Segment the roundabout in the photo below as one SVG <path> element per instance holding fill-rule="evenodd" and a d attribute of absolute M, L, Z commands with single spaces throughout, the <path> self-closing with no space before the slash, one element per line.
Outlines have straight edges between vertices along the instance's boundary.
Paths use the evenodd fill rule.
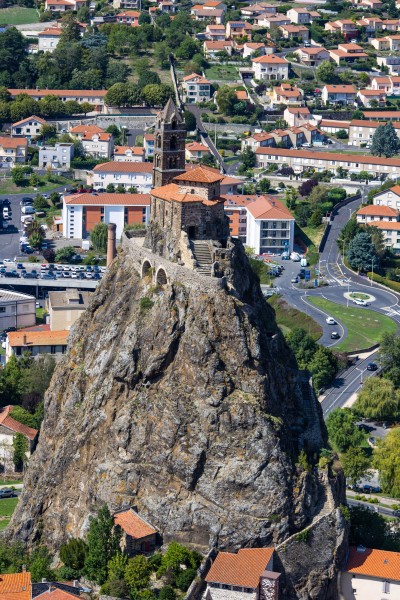
<path fill-rule="evenodd" d="M 346 292 L 343 294 L 347 301 L 348 300 L 353 301 L 357 300 L 359 301 L 363 301 L 369 304 L 369 303 L 373 302 L 377 299 L 374 295 L 363 292 L 357 292 Z"/>

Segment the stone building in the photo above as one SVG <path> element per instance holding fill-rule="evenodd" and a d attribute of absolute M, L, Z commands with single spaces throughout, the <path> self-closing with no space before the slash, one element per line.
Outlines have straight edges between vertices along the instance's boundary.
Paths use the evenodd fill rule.
<path fill-rule="evenodd" d="M 172 99 L 169 99 L 163 110 L 159 113 L 156 124 L 154 158 L 153 184 L 155 188 L 171 183 L 173 178 L 185 171 L 185 141 L 186 133 L 185 124 L 181 114 L 175 105 Z"/>
<path fill-rule="evenodd" d="M 153 552 L 156 548 L 158 544 L 158 537 L 157 530 L 151 525 L 132 508 L 119 511 L 114 514 L 114 523 L 122 528 L 122 534 L 121 546 L 124 552 L 131 557 L 140 554 L 147 554 Z"/>

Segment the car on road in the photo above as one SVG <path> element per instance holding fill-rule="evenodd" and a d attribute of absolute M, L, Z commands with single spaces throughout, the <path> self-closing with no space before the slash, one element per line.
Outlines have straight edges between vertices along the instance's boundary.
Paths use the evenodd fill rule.
<path fill-rule="evenodd" d="M 326 319 L 326 323 L 330 325 L 335 325 L 336 323 L 335 319 L 332 317 L 327 317 Z"/>
<path fill-rule="evenodd" d="M 33 198 L 29 197 L 23 197 L 20 203 L 21 206 L 24 206 L 33 204 Z"/>
<path fill-rule="evenodd" d="M 396 509 L 397 510 L 393 510 L 393 516 L 397 517 L 398 519 L 400 516 L 400 510 Z"/>
<path fill-rule="evenodd" d="M 376 443 L 376 438 L 372 436 L 370 437 L 369 437 L 367 441 L 368 443 L 371 447 L 375 447 Z"/>
<path fill-rule="evenodd" d="M 352 298 L 353 303 L 354 303 L 359 306 L 368 306 L 368 304 L 364 299 L 358 298 Z"/>
<path fill-rule="evenodd" d="M 376 363 L 372 362 L 371 362 L 367 364 L 367 370 L 370 371 L 376 371 L 378 369 L 378 365 Z"/>
<path fill-rule="evenodd" d="M 38 277 L 38 275 L 33 274 L 35 273 L 23 272 L 22 274 L 22 278 L 27 279 L 37 279 Z"/>
<path fill-rule="evenodd" d="M 382 491 L 380 487 L 369 484 L 364 484 L 360 486 L 359 485 L 358 489 L 363 492 L 372 493 L 378 493 Z"/>
<path fill-rule="evenodd" d="M 338 332 L 334 331 L 331 334 L 331 339 L 340 339 L 340 334 Z"/>
<path fill-rule="evenodd" d="M 295 276 L 291 278 L 291 283 L 298 283 L 298 278 L 299 277 Z"/>
<path fill-rule="evenodd" d="M 2 488 L 4 489 L 0 489 L 0 499 L 4 498 L 8 498 L 16 496 L 15 495 L 15 491 L 10 488 Z"/>

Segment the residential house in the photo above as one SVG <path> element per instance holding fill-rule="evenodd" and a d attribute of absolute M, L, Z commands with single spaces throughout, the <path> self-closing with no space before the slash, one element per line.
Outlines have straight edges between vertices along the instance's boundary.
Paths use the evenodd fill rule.
<path fill-rule="evenodd" d="M 358 210 L 356 214 L 357 223 L 364 224 L 373 224 L 376 222 L 400 222 L 400 210 L 388 206 L 382 205 L 367 205 Z"/>
<path fill-rule="evenodd" d="M 396 158 L 388 158 L 365 155 L 343 154 L 327 152 L 313 152 L 305 149 L 265 148 L 261 147 L 256 149 L 256 163 L 257 167 L 264 168 L 269 167 L 271 163 L 279 166 L 284 164 L 293 168 L 296 173 L 301 173 L 311 167 L 318 172 L 327 170 L 335 172 L 339 166 L 345 169 L 352 173 L 359 173 L 362 171 L 371 171 L 383 178 L 396 178 L 400 176 L 400 159 Z"/>
<path fill-rule="evenodd" d="M 398 51 L 400 48 L 400 35 L 390 35 L 385 38 L 389 41 L 389 50 L 394 51 Z"/>
<path fill-rule="evenodd" d="M 244 6 L 241 10 L 241 14 L 243 18 L 248 19 L 253 19 L 258 16 L 262 14 L 269 13 L 272 15 L 276 14 L 276 6 L 262 2 L 254 4 L 248 6 Z"/>
<path fill-rule="evenodd" d="M 246 207 L 247 214 L 246 245 L 254 250 L 256 254 L 263 254 L 267 253 L 280 254 L 284 251 L 293 252 L 295 219 L 288 209 L 278 200 L 264 196 L 260 196 L 255 202 L 249 203 Z"/>
<path fill-rule="evenodd" d="M 0 462 L 3 472 L 10 470 L 14 471 L 15 467 L 13 462 L 14 448 L 13 444 L 16 434 L 22 434 L 27 442 L 27 448 L 25 455 L 28 460 L 37 442 L 38 430 L 27 426 L 14 419 L 12 416 L 13 405 L 9 405 L 4 407 L 0 408 Z M 5 598 L 2 591 L 3 579 L 4 575 L 0 575 L 0 598 Z M 21 598 L 22 594 L 18 594 L 17 598 Z M 30 599 L 30 592 L 28 598 Z"/>
<path fill-rule="evenodd" d="M 310 12 L 310 11 L 304 8 L 300 8 L 294 7 L 287 11 L 286 15 L 290 18 L 291 22 L 295 24 L 308 24 L 312 22 L 312 20 L 320 15 L 314 11 Z"/>
<path fill-rule="evenodd" d="M 238 38 L 246 38 L 251 41 L 252 33 L 252 26 L 248 22 L 244 21 L 228 21 L 226 25 L 226 39 L 230 40 L 234 40 Z"/>
<path fill-rule="evenodd" d="M 309 123 L 312 117 L 311 113 L 307 107 L 298 107 L 290 108 L 292 107 L 287 107 L 284 112 L 283 117 L 290 127 L 295 126 L 300 126 Z"/>
<path fill-rule="evenodd" d="M 146 160 L 154 156 L 154 148 L 155 138 L 154 134 L 146 133 L 144 136 L 144 141 L 143 141 L 145 153 L 145 156 Z"/>
<path fill-rule="evenodd" d="M 382 221 L 376 222 L 376 221 L 370 225 L 382 231 L 384 243 L 387 249 L 395 253 L 396 254 L 400 254 L 400 222 L 396 221 L 391 222 L 387 221 Z M 400 598 L 400 580 L 398 584 L 399 592 L 398 590 L 398 595 L 394 595 L 389 597 Z M 348 596 L 351 598 L 357 598 L 357 596 Z M 390 586 L 386 589 L 392 589 Z M 373 595 L 368 597 L 373 598 Z"/>
<path fill-rule="evenodd" d="M 379 37 L 381 38 L 370 39 L 369 42 L 376 50 L 381 51 L 388 51 L 390 48 L 390 43 L 388 37 Z"/>
<path fill-rule="evenodd" d="M 284 104 L 294 106 L 301 106 L 303 102 L 303 92 L 298 88 L 289 84 L 282 83 L 280 86 L 274 87 L 271 96 L 271 105 Z"/>
<path fill-rule="evenodd" d="M 211 85 L 209 81 L 202 76 L 196 73 L 193 73 L 184 77 L 182 82 L 182 86 L 184 94 L 184 101 L 190 103 L 197 103 L 206 101 L 210 100 L 211 92 Z"/>
<path fill-rule="evenodd" d="M 46 120 L 33 115 L 29 117 L 17 122 L 13 123 L 11 127 L 11 136 L 23 136 L 30 140 L 31 138 L 39 135 L 41 131 L 43 125 L 47 124 Z"/>
<path fill-rule="evenodd" d="M 400 80 L 400 77 L 394 78 L 387 76 L 373 77 L 371 81 L 370 88 L 372 90 L 374 90 L 389 94 L 391 95 L 395 91 L 393 90 L 394 86 L 393 84 L 394 82 L 397 94 L 400 88 L 399 84 Z"/>
<path fill-rule="evenodd" d="M 329 51 L 331 59 L 339 65 L 344 62 L 345 63 L 352 63 L 366 60 L 368 58 L 368 54 L 364 52 L 362 47 L 357 44 L 353 43 L 346 44 L 339 44 L 337 49 Z"/>
<path fill-rule="evenodd" d="M 145 162 L 145 147 L 135 146 L 130 147 L 126 146 L 117 146 L 114 150 L 114 156 L 113 161 L 134 162 Z"/>
<path fill-rule="evenodd" d="M 185 159 L 190 162 L 196 162 L 200 160 L 205 157 L 210 155 L 210 149 L 205 145 L 201 143 L 195 142 L 190 142 L 185 145 Z"/>
<path fill-rule="evenodd" d="M 291 24 L 287 25 L 283 25 L 278 27 L 285 39 L 297 40 L 301 40 L 303 43 L 309 40 L 310 36 L 310 31 L 306 26 L 302 25 L 296 25 Z"/>
<path fill-rule="evenodd" d="M 219 41 L 213 41 L 205 40 L 203 46 L 204 53 L 207 58 L 218 58 L 219 53 L 224 52 L 231 56 L 233 49 L 233 43 L 231 40 Z"/>
<path fill-rule="evenodd" d="M 243 186 L 243 181 L 235 177 L 228 176 L 224 176 L 220 183 L 220 194 L 237 194 L 239 186 Z"/>
<path fill-rule="evenodd" d="M 43 326 L 38 332 L 35 327 L 22 329 L 16 332 L 9 332 L 7 336 L 6 345 L 6 363 L 12 355 L 21 356 L 24 352 L 28 352 L 35 358 L 44 354 L 51 354 L 58 361 L 66 351 L 67 345 L 67 338 L 70 331 L 50 331 L 50 325 Z"/>
<path fill-rule="evenodd" d="M 0 136 L 0 162 L 7 166 L 11 167 L 18 163 L 25 163 L 26 161 L 28 141 L 25 137 L 13 138 L 12 137 Z"/>
<path fill-rule="evenodd" d="M 128 10 L 117 14 L 117 23 L 121 23 L 136 27 L 140 26 L 139 25 L 139 18 L 141 13 L 137 11 L 133 10 Z"/>
<path fill-rule="evenodd" d="M 104 133 L 104 129 L 101 128 L 95 125 L 89 125 L 81 124 L 83 125 L 78 125 L 69 129 L 69 134 L 73 137 L 77 139 L 82 140 L 85 135 L 88 134 L 90 135 Z"/>
<path fill-rule="evenodd" d="M 99 133 L 95 133 L 85 132 L 82 137 L 81 141 L 83 149 L 85 153 L 96 158 L 105 158 L 109 159 L 112 155 L 114 150 L 114 140 L 112 134 L 103 132 Z"/>
<path fill-rule="evenodd" d="M 74 155 L 74 144 L 70 143 L 61 143 L 56 143 L 54 147 L 49 146 L 39 147 L 39 168 L 65 169 L 69 169 L 71 165 L 71 161 Z"/>
<path fill-rule="evenodd" d="M 206 0 L 206 2 L 202 3 L 203 8 L 205 8 L 217 10 L 222 10 L 226 11 L 227 10 L 227 6 L 225 3 L 221 2 L 218 0 Z"/>
<path fill-rule="evenodd" d="M 270 47 L 266 47 L 264 43 L 249 42 L 245 42 L 243 46 L 243 59 L 253 55 L 256 52 L 258 56 L 266 54 L 272 54 L 275 48 Z"/>
<path fill-rule="evenodd" d="M 275 599 L 279 597 L 279 582 L 280 574 L 273 571 L 274 548 L 245 548 L 239 550 L 236 554 L 228 552 L 219 552 L 208 573 L 205 578 L 207 585 L 205 593 L 205 600 L 221 600 L 231 598 L 236 600 L 255 599 L 260 597 Z M 255 204 L 251 202 L 250 207 Z"/>
<path fill-rule="evenodd" d="M 357 97 L 361 103 L 365 107 L 371 107 L 371 101 L 374 105 L 376 102 L 381 105 L 386 105 L 386 93 L 382 91 L 378 90 L 368 89 L 358 90 Z"/>
<path fill-rule="evenodd" d="M 298 56 L 301 64 L 312 67 L 317 67 L 324 61 L 330 60 L 330 56 L 328 51 L 322 47 L 302 47 L 302 48 L 295 49 L 293 53 Z"/>
<path fill-rule="evenodd" d="M 248 137 L 243 138 L 241 144 L 242 151 L 246 150 L 246 148 L 250 148 L 253 152 L 259 147 L 274 147 L 276 144 L 275 137 L 271 133 L 261 132 L 259 133 L 255 133 Z"/>
<path fill-rule="evenodd" d="M 389 31 L 395 32 L 399 31 L 400 27 L 400 20 L 398 19 L 387 19 L 382 21 L 382 26 L 384 30 Z"/>
<path fill-rule="evenodd" d="M 53 27 L 52 28 L 48 28 L 38 33 L 38 50 L 45 52 L 53 52 L 59 43 L 60 37 L 62 33 L 62 29 Z"/>
<path fill-rule="evenodd" d="M 385 206 L 395 208 L 400 211 L 400 185 L 395 185 L 390 188 L 376 194 L 373 199 L 373 204 L 379 206 Z"/>
<path fill-rule="evenodd" d="M 250 202 L 254 202 L 260 196 L 256 195 L 239 195 L 229 194 L 223 197 L 225 198 L 224 209 L 225 214 L 229 219 L 229 226 L 230 236 L 238 238 L 246 245 L 247 215 L 246 207 Z"/>
<path fill-rule="evenodd" d="M 174 3 L 169 1 L 170 0 L 163 0 L 158 3 L 158 10 L 162 13 L 168 14 L 172 15 L 176 13 L 177 7 Z"/>
<path fill-rule="evenodd" d="M 289 61 L 274 54 L 270 55 L 265 55 L 252 59 L 252 64 L 254 79 L 259 80 L 281 80 L 288 79 L 289 69 Z"/>
<path fill-rule="evenodd" d="M 46 300 L 46 308 L 49 314 L 50 324 L 50 331 L 70 330 L 71 328 L 88 306 L 92 295 L 92 292 L 80 291 L 76 289 L 67 289 L 63 291 L 50 291 Z"/>
<path fill-rule="evenodd" d="M 11 95 L 12 99 L 21 94 L 26 94 L 32 98 L 39 101 L 41 99 L 48 96 L 56 96 L 64 102 L 68 100 L 74 100 L 80 103 L 87 102 L 93 105 L 93 110 L 99 112 L 103 111 L 105 106 L 104 97 L 106 94 L 106 90 L 60 90 L 38 89 L 15 89 L 9 88 L 8 90 Z"/>
<path fill-rule="evenodd" d="M 117 227 L 116 232 L 117 240 L 121 236 L 125 225 L 142 224 L 147 224 L 149 218 L 150 204 L 150 195 L 139 193 L 99 193 L 95 194 L 87 193 L 64 195 L 63 200 L 63 212 L 64 238 L 86 239 L 95 225 L 101 222 L 107 223 L 115 223 Z M 118 163 L 122 164 L 139 165 L 150 163 Z"/>
<path fill-rule="evenodd" d="M 367 110 L 369 111 L 363 111 L 363 114 L 366 119 L 379 121 L 384 120 L 396 121 L 400 120 L 400 112 L 392 110 L 393 111 L 373 111 Z"/>
<path fill-rule="evenodd" d="M 291 23 L 290 18 L 282 14 L 278 15 L 272 15 L 269 13 L 264 13 L 255 18 L 258 27 L 263 27 L 270 28 L 274 26 L 279 27 L 284 25 L 288 25 Z"/>
<path fill-rule="evenodd" d="M 153 165 L 149 162 L 127 162 L 111 161 L 111 162 L 100 164 L 95 166 L 92 173 L 88 175 L 87 183 L 93 185 L 95 189 L 104 189 L 112 183 L 115 187 L 122 186 L 127 190 L 134 186 L 140 194 L 145 194 L 149 193 L 152 186 L 152 175 Z"/>
<path fill-rule="evenodd" d="M 123 534 L 121 542 L 121 546 L 124 553 L 131 557 L 140 554 L 145 554 L 152 553 L 159 544 L 157 530 L 147 521 L 136 512 L 133 508 L 117 511 L 114 515 L 114 523 L 122 529 Z"/>
<path fill-rule="evenodd" d="M 87 4 L 87 0 L 45 0 L 45 10 L 52 12 L 61 12 L 59 13 L 70 11 L 76 11 L 83 7 Z"/>
<path fill-rule="evenodd" d="M 30 573 L 28 573 L 23 569 L 21 573 L 9 574 L 1 574 L 0 581 L 0 597 L 2 597 L 6 600 L 11 600 L 17 598 L 20 600 L 31 600 L 31 590 L 32 586 Z"/>
<path fill-rule="evenodd" d="M 341 130 L 343 130 L 349 133 L 350 125 L 350 121 L 339 121 L 328 119 L 327 120 L 321 119 L 318 124 L 320 129 L 325 132 L 330 134 L 334 134 Z"/>
<path fill-rule="evenodd" d="M 347 562 L 340 577 L 340 591 L 344 600 L 353 600 L 357 599 L 368 600 L 373 600 L 387 598 L 391 600 L 400 600 L 400 554 L 395 552 L 366 548 L 362 546 L 350 547 L 347 558 Z"/>
<path fill-rule="evenodd" d="M 35 298 L 34 296 L 5 289 L 0 289 L 0 332 L 11 327 L 19 328 L 33 326 L 36 322 L 36 317 Z"/>
<path fill-rule="evenodd" d="M 204 8 L 200 5 L 192 7 L 191 13 L 196 21 L 207 21 L 210 23 L 218 24 L 222 24 L 224 21 L 225 10 L 220 9 Z"/>
<path fill-rule="evenodd" d="M 373 11 L 382 9 L 384 3 L 380 0 L 363 0 L 357 5 L 363 9 L 370 10 L 372 13 Z"/>
<path fill-rule="evenodd" d="M 340 103 L 345 105 L 350 104 L 354 104 L 356 97 L 356 90 L 353 85 L 343 84 L 330 84 L 324 86 L 322 90 L 321 98 L 324 104 L 330 103 L 335 104 Z"/>
<path fill-rule="evenodd" d="M 205 33 L 205 37 L 209 40 L 214 41 L 225 41 L 225 25 L 221 24 L 220 25 L 214 24 L 208 24 L 206 27 Z"/>
<path fill-rule="evenodd" d="M 376 58 L 378 66 L 385 67 L 388 69 L 388 73 L 392 76 L 396 76 L 400 75 L 400 56 L 378 56 Z"/>
<path fill-rule="evenodd" d="M 353 120 L 348 124 L 349 142 L 348 142 L 350 146 L 359 146 L 363 144 L 371 143 L 373 136 L 378 126 L 385 125 L 385 122 L 381 122 L 364 120 Z M 395 123 L 392 125 L 399 125 L 398 129 L 400 132 L 400 123 Z"/>
<path fill-rule="evenodd" d="M 141 8 L 141 0 L 113 0 L 113 8 L 117 9 L 134 10 L 140 10 Z"/>
<path fill-rule="evenodd" d="M 336 21 L 332 22 L 325 23 L 325 31 L 335 33 L 340 33 L 344 36 L 345 40 L 353 39 L 354 38 L 358 38 L 359 32 L 355 24 L 352 20 L 348 19 L 341 19 Z"/>
<path fill-rule="evenodd" d="M 381 18 L 375 17 L 364 17 L 356 21 L 356 25 L 363 28 L 368 36 L 374 36 L 377 32 L 381 31 L 383 27 L 383 22 Z"/>

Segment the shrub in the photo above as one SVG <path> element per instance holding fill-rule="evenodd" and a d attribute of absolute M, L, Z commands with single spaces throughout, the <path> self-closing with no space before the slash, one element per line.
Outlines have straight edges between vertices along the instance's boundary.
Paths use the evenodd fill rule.
<path fill-rule="evenodd" d="M 196 576 L 196 570 L 194 569 L 186 569 L 182 571 L 176 576 L 176 585 L 181 591 L 186 592 L 193 580 Z"/>
<path fill-rule="evenodd" d="M 150 556 L 148 560 L 148 564 L 152 571 L 157 571 L 161 564 L 162 559 L 162 555 L 161 552 L 157 552 Z"/>
<path fill-rule="evenodd" d="M 146 311 L 151 309 L 154 304 L 154 303 L 150 298 L 146 297 L 145 297 L 140 300 L 140 308 L 142 311 Z"/>
<path fill-rule="evenodd" d="M 393 291 L 400 292 L 400 282 L 396 282 L 389 280 L 389 279 L 375 273 L 368 272 L 368 277 L 374 281 L 378 283 L 380 283 L 393 290 Z"/>
<path fill-rule="evenodd" d="M 174 600 L 176 599 L 176 595 L 174 589 L 170 586 L 164 586 L 164 587 L 160 589 L 159 596 L 158 595 L 159 600 Z"/>
<path fill-rule="evenodd" d="M 298 533 L 295 538 L 297 540 L 295 541 L 307 543 L 309 539 L 311 534 L 311 530 L 309 528 Z"/>

